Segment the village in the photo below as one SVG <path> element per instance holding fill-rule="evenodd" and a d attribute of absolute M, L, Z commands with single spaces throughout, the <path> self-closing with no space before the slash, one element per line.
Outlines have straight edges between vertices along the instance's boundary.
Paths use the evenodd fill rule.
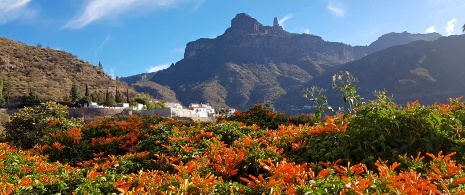
<path fill-rule="evenodd" d="M 214 120 L 216 116 L 220 115 L 224 115 L 228 116 L 233 115 L 236 109 L 232 108 L 224 108 L 220 110 L 215 111 L 215 109 L 207 103 L 192 103 L 187 107 L 182 106 L 180 103 L 172 102 L 168 102 L 164 103 L 165 107 L 163 108 L 150 109 L 146 109 L 146 106 L 144 104 L 138 103 L 132 106 L 128 103 L 119 103 L 112 107 L 105 106 L 99 105 L 95 102 L 92 102 L 88 105 L 83 105 L 79 108 L 69 108 L 70 117 L 77 117 L 92 118 L 100 116 L 109 116 L 118 114 L 127 115 L 137 114 L 138 115 L 159 115 L 163 117 L 174 118 L 178 118 L 191 119 L 194 121 L 210 121 Z"/>

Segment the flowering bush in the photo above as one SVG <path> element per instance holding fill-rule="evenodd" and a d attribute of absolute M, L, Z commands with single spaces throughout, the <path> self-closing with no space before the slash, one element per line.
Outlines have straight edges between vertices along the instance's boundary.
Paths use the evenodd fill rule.
<path fill-rule="evenodd" d="M 449 104 L 422 106 L 417 102 L 410 103 L 405 107 L 396 105 L 382 96 L 377 99 L 357 108 L 357 113 L 327 116 L 320 120 L 311 115 L 303 116 L 309 120 L 296 120 L 266 110 L 266 117 L 280 120 L 260 120 L 251 112 L 235 121 L 199 122 L 185 122 L 154 116 L 133 116 L 96 120 L 81 126 L 54 119 L 48 120 L 34 147 L 20 149 L 6 143 L 0 144 L 0 194 L 220 194 L 464 194 L 465 180 L 462 125 L 465 109 L 465 104 L 458 99 L 451 100 Z M 264 109 L 255 108 L 263 114 Z"/>

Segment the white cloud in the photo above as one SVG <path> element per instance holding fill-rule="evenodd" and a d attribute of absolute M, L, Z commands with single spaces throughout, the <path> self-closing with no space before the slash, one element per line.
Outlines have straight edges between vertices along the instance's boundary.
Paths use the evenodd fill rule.
<path fill-rule="evenodd" d="M 94 54 L 98 56 L 99 51 L 103 48 L 104 48 L 107 43 L 111 41 L 112 41 L 112 39 L 111 35 L 107 34 L 105 38 L 99 45 L 95 51 Z"/>
<path fill-rule="evenodd" d="M 455 24 L 457 21 L 458 20 L 454 18 L 452 19 L 451 20 L 447 22 L 446 31 L 448 35 L 451 35 L 454 31 Z"/>
<path fill-rule="evenodd" d="M 0 0 L 0 25 L 17 18 L 27 14 L 28 10 L 25 8 L 27 8 L 27 4 L 31 2 L 33 0 Z"/>
<path fill-rule="evenodd" d="M 180 53 L 184 53 L 185 49 L 180 47 L 181 48 L 175 48 L 170 50 L 170 53 L 173 54 Z"/>
<path fill-rule="evenodd" d="M 76 18 L 67 23 L 64 27 L 77 29 L 82 28 L 91 23 L 102 19 L 118 17 L 120 15 L 131 11 L 136 12 L 140 12 L 140 10 L 150 10 L 162 8 L 167 8 L 175 6 L 188 0 L 89 0 L 83 12 Z"/>
<path fill-rule="evenodd" d="M 436 26 L 432 26 L 428 28 L 427 28 L 425 32 L 426 33 L 433 33 L 438 32 L 436 30 Z"/>
<path fill-rule="evenodd" d="M 310 34 L 310 29 L 304 29 L 304 33 L 306 34 Z"/>
<path fill-rule="evenodd" d="M 152 66 L 147 69 L 147 73 L 149 73 L 156 72 L 161 70 L 166 69 L 171 66 L 169 65 L 171 64 L 160 64 L 162 65 Z"/>
<path fill-rule="evenodd" d="M 337 17 L 342 17 L 346 14 L 346 10 L 344 5 L 340 4 L 332 3 L 334 2 L 329 2 L 327 8 L 330 12 L 332 14 Z"/>
<path fill-rule="evenodd" d="M 111 76 L 112 79 L 115 79 L 116 77 L 115 72 L 115 68 L 110 68 L 110 70 L 108 74 L 110 76 Z"/>
<path fill-rule="evenodd" d="M 285 22 L 293 17 L 293 14 L 289 14 L 283 17 L 283 18 L 278 21 L 278 23 L 282 26 L 283 26 Z"/>

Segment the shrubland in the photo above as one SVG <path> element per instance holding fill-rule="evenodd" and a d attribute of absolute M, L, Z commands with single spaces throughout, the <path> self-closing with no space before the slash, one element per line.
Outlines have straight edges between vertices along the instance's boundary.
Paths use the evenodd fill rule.
<path fill-rule="evenodd" d="M 6 132 L 26 136 L 31 131 L 36 137 L 29 142 L 21 142 L 10 136 L 5 138 L 9 143 L 0 143 L 0 190 L 2 194 L 225 194 L 463 194 L 465 181 L 464 162 L 465 141 L 462 127 L 465 120 L 465 103 L 460 98 L 450 99 L 448 104 L 421 105 L 418 101 L 408 103 L 404 106 L 396 104 L 385 92 L 376 92 L 377 99 L 350 104 L 350 111 L 333 112 L 325 107 L 320 107 L 322 116 L 318 117 L 312 114 L 297 116 L 289 116 L 271 111 L 269 104 L 255 106 L 244 112 L 237 111 L 233 116 L 218 117 L 215 122 L 203 122 L 181 121 L 155 116 L 124 116 L 97 120 L 84 124 L 55 115 L 66 108 L 56 106 L 52 103 L 45 104 L 51 107 L 35 107 L 13 116 Z M 361 100 L 354 93 L 343 93 L 344 100 L 353 102 Z M 26 126 L 30 123 L 41 124 L 37 126 Z M 353 90 L 348 83 L 345 89 Z M 21 125 L 20 119 L 26 120 Z"/>

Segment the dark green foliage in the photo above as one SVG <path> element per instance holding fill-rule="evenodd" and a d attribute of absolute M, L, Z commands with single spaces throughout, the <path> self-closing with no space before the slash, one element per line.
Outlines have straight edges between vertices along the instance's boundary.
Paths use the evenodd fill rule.
<path fill-rule="evenodd" d="M 77 84 L 74 83 L 71 88 L 70 90 L 70 94 L 71 102 L 75 103 L 79 101 L 80 97 L 79 88 L 77 85 Z"/>
<path fill-rule="evenodd" d="M 67 107 L 51 102 L 46 102 L 44 104 L 32 107 L 26 107 L 11 116 L 11 121 L 5 124 L 5 139 L 11 144 L 25 149 L 33 147 L 36 144 L 40 142 L 40 138 L 48 133 L 45 131 L 48 124 L 50 120 L 60 120 L 65 118 L 68 113 Z"/>
<path fill-rule="evenodd" d="M 276 113 L 270 110 L 270 106 L 266 105 L 262 106 L 261 104 L 257 104 L 242 114 L 240 111 L 236 111 L 236 113 L 232 116 L 228 117 L 227 120 L 232 121 L 242 122 L 248 125 L 256 124 L 262 128 L 277 129 L 280 124 L 284 124 L 288 121 L 287 120 L 283 113 Z"/>
<path fill-rule="evenodd" d="M 270 110 L 270 105 L 268 104 L 263 105 L 257 104 L 245 112 L 236 111 L 233 116 L 227 117 L 226 120 L 230 121 L 234 121 L 241 122 L 247 125 L 251 125 L 255 124 L 262 128 L 277 129 L 279 125 L 288 124 L 292 124 L 296 125 L 303 124 L 313 124 L 317 121 L 315 117 L 311 115 L 302 115 L 298 117 L 294 116 L 285 116 L 284 113 L 277 113 Z"/>
<path fill-rule="evenodd" d="M 115 99 L 116 103 L 122 103 L 123 99 L 123 97 L 121 93 L 118 89 L 119 88 L 116 88 L 115 93 Z"/>
<path fill-rule="evenodd" d="M 42 101 L 42 99 L 32 90 L 30 90 L 28 94 L 21 97 L 21 105 L 24 107 L 37 105 L 41 103 Z"/>
<path fill-rule="evenodd" d="M 343 140 L 344 151 L 352 151 L 343 156 L 345 160 L 353 162 L 361 162 L 373 166 L 377 158 L 388 159 L 393 159 L 399 155 L 405 154 L 409 154 L 413 155 L 419 152 L 426 153 L 426 152 L 435 153 L 441 151 L 448 153 L 455 151 L 463 151 L 464 144 L 456 138 L 465 136 L 461 131 L 456 131 L 462 127 L 461 121 L 456 119 L 453 112 L 449 113 L 444 112 L 433 106 L 422 107 L 416 102 L 408 105 L 407 108 L 399 108 L 383 91 L 377 94 L 377 99 L 369 102 L 365 105 L 359 108 L 356 115 L 350 118 L 350 124 Z M 462 156 L 465 154 L 461 154 L 457 156 Z"/>
<path fill-rule="evenodd" d="M 105 103 L 104 101 L 103 105 L 108 106 L 114 106 L 116 105 L 115 98 L 113 94 L 107 90 L 106 89 L 105 98 Z"/>

